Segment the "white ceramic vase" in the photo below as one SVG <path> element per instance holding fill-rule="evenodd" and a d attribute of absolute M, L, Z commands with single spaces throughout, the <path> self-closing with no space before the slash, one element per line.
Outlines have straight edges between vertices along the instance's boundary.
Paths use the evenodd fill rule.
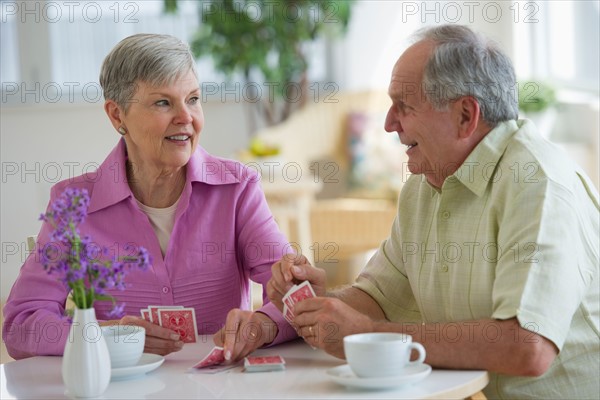
<path fill-rule="evenodd" d="M 111 375 L 111 365 L 108 349 L 97 320 L 94 308 L 84 309 L 75 308 L 73 319 L 63 356 L 62 371 L 63 381 L 70 397 L 96 397 L 101 395 L 106 389 L 109 383 Z"/>

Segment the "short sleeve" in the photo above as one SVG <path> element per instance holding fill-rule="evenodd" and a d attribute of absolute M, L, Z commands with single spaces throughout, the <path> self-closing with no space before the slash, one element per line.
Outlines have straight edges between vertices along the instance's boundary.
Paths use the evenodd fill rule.
<path fill-rule="evenodd" d="M 421 315 L 408 278 L 404 270 L 404 265 L 401 251 L 398 218 L 395 219 L 390 238 L 385 240 L 361 272 L 353 286 L 369 294 L 380 306 L 384 312 L 387 319 L 394 322 L 421 322 Z"/>
<path fill-rule="evenodd" d="M 598 245 L 597 226 L 594 233 L 593 221 L 598 219 L 598 211 L 582 187 L 567 188 L 555 182 L 542 178 L 539 182 L 524 185 L 507 208 L 501 221 L 498 239 L 500 254 L 496 270 L 496 277 L 493 288 L 493 318 L 502 319 L 516 317 L 522 327 L 545 337 L 561 349 L 569 332 L 572 319 L 595 278 L 598 256 L 593 254 Z"/>

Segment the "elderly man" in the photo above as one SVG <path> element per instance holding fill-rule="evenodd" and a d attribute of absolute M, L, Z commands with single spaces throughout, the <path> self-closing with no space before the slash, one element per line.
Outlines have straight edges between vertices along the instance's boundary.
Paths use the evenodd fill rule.
<path fill-rule="evenodd" d="M 496 46 L 465 27 L 448 25 L 417 32 L 416 42 L 403 53 L 394 66 L 388 92 L 392 102 L 385 123 L 387 132 L 397 132 L 402 143 L 408 146 L 409 170 L 413 173 L 401 192 L 397 216 L 389 235 L 352 286 L 326 294 L 325 272 L 309 265 L 304 258 L 285 258 L 275 264 L 268 288 L 269 297 L 276 305 L 294 281 L 310 280 L 319 297 L 299 302 L 294 309 L 298 332 L 310 344 L 343 358 L 343 336 L 363 332 L 408 332 L 427 349 L 426 362 L 437 368 L 484 369 L 491 372 L 491 381 L 484 393 L 490 398 L 598 398 L 600 369 L 599 304 L 599 196 L 583 172 L 553 145 L 542 138 L 530 121 L 518 121 L 515 74 L 510 60 Z"/>

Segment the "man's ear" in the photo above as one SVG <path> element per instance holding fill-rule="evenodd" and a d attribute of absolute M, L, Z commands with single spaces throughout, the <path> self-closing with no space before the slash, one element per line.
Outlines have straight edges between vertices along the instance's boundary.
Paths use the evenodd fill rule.
<path fill-rule="evenodd" d="M 463 139 L 470 137 L 477 129 L 478 127 L 480 116 L 480 108 L 477 100 L 471 96 L 464 96 L 457 100 L 454 105 L 454 111 L 458 125 L 459 137 Z"/>
<path fill-rule="evenodd" d="M 111 100 L 106 100 L 104 104 L 104 109 L 111 122 L 113 126 L 117 131 L 124 126 L 123 115 L 124 117 L 124 111 L 119 107 L 115 101 Z"/>

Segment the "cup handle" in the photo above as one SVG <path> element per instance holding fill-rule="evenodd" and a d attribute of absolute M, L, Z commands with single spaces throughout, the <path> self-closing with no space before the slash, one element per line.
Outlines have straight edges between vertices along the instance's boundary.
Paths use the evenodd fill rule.
<path fill-rule="evenodd" d="M 419 355 L 418 359 L 413 361 L 409 362 L 409 365 L 419 364 L 424 362 L 426 356 L 426 352 L 423 346 L 419 343 L 414 343 L 414 342 L 410 344 L 410 349 L 418 351 Z"/>

